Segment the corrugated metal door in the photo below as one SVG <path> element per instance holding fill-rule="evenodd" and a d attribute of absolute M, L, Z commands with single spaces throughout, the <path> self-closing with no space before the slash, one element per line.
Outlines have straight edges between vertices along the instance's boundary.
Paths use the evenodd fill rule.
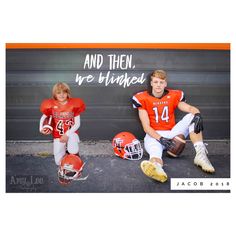
<path fill-rule="evenodd" d="M 169 87 L 183 90 L 189 103 L 200 108 L 204 118 L 205 128 L 204 136 L 208 139 L 229 139 L 230 135 L 230 51 L 212 50 L 186 50 L 122 49 L 9 49 L 6 52 L 6 93 L 7 123 L 7 140 L 34 140 L 49 139 L 38 132 L 38 125 L 40 117 L 39 107 L 42 100 L 50 96 L 52 87 L 56 82 L 61 81 L 68 83 L 71 87 L 73 96 L 83 98 L 87 106 L 87 110 L 82 116 L 82 121 L 80 132 L 82 140 L 99 140 L 112 139 L 115 134 L 122 131 L 131 131 L 141 139 L 144 134 L 138 119 L 136 110 L 132 109 L 130 99 L 134 93 L 146 88 L 145 78 L 153 69 L 163 69 L 168 72 L 169 82 Z M 88 57 L 97 56 L 96 66 L 90 68 L 86 61 Z M 183 114 L 177 113 L 178 120 Z"/>

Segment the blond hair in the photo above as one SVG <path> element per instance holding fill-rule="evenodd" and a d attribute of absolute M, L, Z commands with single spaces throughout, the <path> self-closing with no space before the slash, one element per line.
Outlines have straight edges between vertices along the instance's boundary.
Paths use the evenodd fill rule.
<path fill-rule="evenodd" d="M 155 76 L 156 77 L 163 80 L 167 80 L 167 75 L 165 71 L 163 70 L 154 70 L 151 74 L 151 76 L 150 76 L 152 80 Z"/>
<path fill-rule="evenodd" d="M 147 77 L 147 90 L 150 95 L 152 95 L 152 88 L 151 83 L 152 79 L 156 77 L 161 79 L 167 81 L 167 75 L 165 71 L 163 70 L 154 70 L 154 71 L 148 74 Z"/>
<path fill-rule="evenodd" d="M 52 92 L 52 96 L 55 100 L 56 99 L 56 95 L 57 93 L 62 91 L 67 93 L 67 97 L 70 98 L 71 96 L 71 91 L 69 85 L 63 82 L 60 82 L 56 83 L 53 87 Z"/>

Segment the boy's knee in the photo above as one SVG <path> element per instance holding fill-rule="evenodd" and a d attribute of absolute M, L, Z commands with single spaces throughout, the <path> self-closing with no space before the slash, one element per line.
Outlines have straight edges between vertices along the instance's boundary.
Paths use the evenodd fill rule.
<path fill-rule="evenodd" d="M 68 152 L 71 154 L 77 154 L 79 151 L 79 146 L 77 145 L 73 145 L 73 147 L 69 146 L 71 147 L 68 147 Z"/>
<path fill-rule="evenodd" d="M 77 134 L 75 133 L 74 133 L 70 135 L 69 138 L 67 145 L 67 149 L 69 153 L 73 154 L 77 154 L 79 151 L 79 138 Z"/>
<path fill-rule="evenodd" d="M 191 122 L 194 117 L 194 115 L 190 113 L 189 113 L 187 114 L 183 117 L 183 120 L 190 125 Z"/>
<path fill-rule="evenodd" d="M 194 116 L 192 113 L 189 113 L 185 115 L 185 118 L 189 120 L 192 120 Z"/>

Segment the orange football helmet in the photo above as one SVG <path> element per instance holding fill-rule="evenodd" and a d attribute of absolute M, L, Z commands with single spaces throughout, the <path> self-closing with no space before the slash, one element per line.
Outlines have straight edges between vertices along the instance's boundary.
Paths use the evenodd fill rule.
<path fill-rule="evenodd" d="M 61 161 L 58 171 L 58 178 L 59 182 L 63 185 L 67 185 L 67 184 L 71 183 L 72 180 L 78 180 L 81 176 L 83 169 L 84 163 L 80 158 L 78 155 L 70 154 L 66 154 Z"/>
<path fill-rule="evenodd" d="M 132 133 L 126 132 L 122 132 L 118 134 L 113 138 L 112 144 L 114 151 L 115 154 L 123 159 L 134 160 L 138 160 L 142 158 L 143 154 L 143 150 L 140 142 Z"/>

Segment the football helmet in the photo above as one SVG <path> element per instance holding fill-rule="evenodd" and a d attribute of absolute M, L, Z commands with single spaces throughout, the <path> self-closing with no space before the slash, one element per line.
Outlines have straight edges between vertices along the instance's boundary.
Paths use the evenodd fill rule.
<path fill-rule="evenodd" d="M 72 180 L 78 180 L 81 176 L 83 169 L 84 163 L 80 158 L 78 155 L 72 154 L 66 154 L 61 161 L 58 171 L 58 178 L 59 182 L 63 185 L 67 185 L 67 184 L 71 183 Z"/>
<path fill-rule="evenodd" d="M 114 137 L 112 141 L 112 145 L 114 150 L 115 155 L 116 155 L 123 159 L 134 160 L 138 160 L 142 158 L 143 154 L 143 150 L 140 142 L 132 133 L 126 132 L 121 132 Z"/>

